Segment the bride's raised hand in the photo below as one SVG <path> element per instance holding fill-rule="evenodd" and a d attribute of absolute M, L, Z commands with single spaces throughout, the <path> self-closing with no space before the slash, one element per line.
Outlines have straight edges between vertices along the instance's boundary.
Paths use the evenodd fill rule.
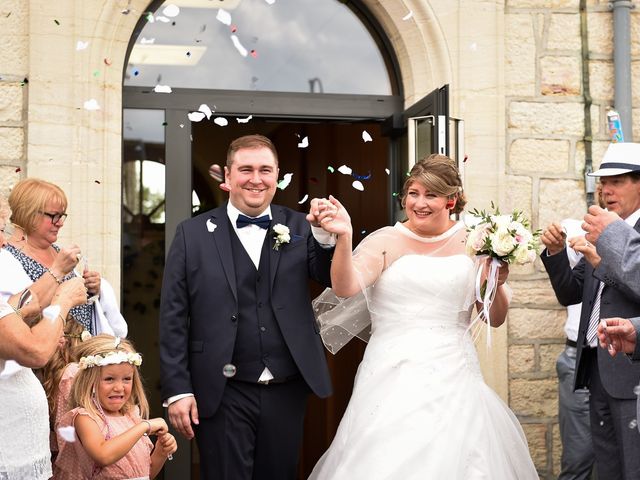
<path fill-rule="evenodd" d="M 345 207 L 334 197 L 330 195 L 328 200 L 329 204 L 325 210 L 321 212 L 318 218 L 321 227 L 328 232 L 340 236 L 346 234 L 352 235 L 352 226 L 350 217 Z"/>

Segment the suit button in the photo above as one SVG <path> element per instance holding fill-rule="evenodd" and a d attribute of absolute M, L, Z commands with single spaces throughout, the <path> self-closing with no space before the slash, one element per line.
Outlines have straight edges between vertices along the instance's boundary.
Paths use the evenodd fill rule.
<path fill-rule="evenodd" d="M 232 315 L 231 317 L 231 321 L 235 323 L 236 321 L 237 323 L 237 317 L 236 315 Z"/>
<path fill-rule="evenodd" d="M 266 331 L 266 327 L 262 326 L 260 327 L 260 331 L 264 332 Z"/>

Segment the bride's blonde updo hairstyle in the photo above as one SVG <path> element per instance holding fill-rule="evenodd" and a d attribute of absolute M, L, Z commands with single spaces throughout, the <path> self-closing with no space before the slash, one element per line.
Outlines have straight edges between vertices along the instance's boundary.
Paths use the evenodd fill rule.
<path fill-rule="evenodd" d="M 415 164 L 411 170 L 403 186 L 401 197 L 401 202 L 403 209 L 405 206 L 406 196 L 409 188 L 414 182 L 418 182 L 429 191 L 446 197 L 450 199 L 455 199 L 455 205 L 449 210 L 453 214 L 457 214 L 462 212 L 466 203 L 466 199 L 464 195 L 461 178 L 455 162 L 446 156 L 438 154 L 431 154 Z"/>

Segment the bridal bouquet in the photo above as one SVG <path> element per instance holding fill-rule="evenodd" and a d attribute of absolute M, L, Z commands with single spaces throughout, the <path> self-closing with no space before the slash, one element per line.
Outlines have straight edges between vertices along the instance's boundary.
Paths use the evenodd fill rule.
<path fill-rule="evenodd" d="M 487 256 L 492 258 L 486 280 L 482 281 L 483 268 L 478 270 L 475 284 L 476 298 L 483 305 L 481 314 L 490 326 L 489 310 L 497 291 L 498 270 L 502 261 L 511 264 L 515 263 L 522 265 L 533 262 L 536 257 L 539 244 L 540 230 L 532 232 L 529 221 L 521 211 L 515 210 L 509 215 L 501 214 L 492 201 L 491 206 L 493 212 L 488 213 L 484 210 L 475 209 L 469 212 L 477 222 L 467 226 L 468 235 L 466 245 L 466 250 L 469 255 Z"/>
<path fill-rule="evenodd" d="M 468 235 L 466 246 L 467 253 L 471 255 L 488 255 L 493 258 L 504 261 L 510 264 L 514 263 L 522 265 L 533 262 L 536 257 L 539 244 L 540 230 L 532 232 L 530 228 L 530 222 L 526 219 L 521 211 L 515 210 L 509 215 L 502 215 L 492 202 L 491 206 L 495 213 L 475 209 L 470 212 L 479 222 L 467 227 Z"/>

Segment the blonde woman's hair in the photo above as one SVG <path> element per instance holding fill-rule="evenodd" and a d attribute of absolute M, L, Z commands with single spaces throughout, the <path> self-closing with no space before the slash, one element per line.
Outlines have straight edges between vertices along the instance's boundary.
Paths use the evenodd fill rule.
<path fill-rule="evenodd" d="M 68 206 L 67 197 L 61 188 L 54 184 L 40 179 L 30 178 L 18 182 L 12 189 L 8 199 L 10 207 L 12 211 L 11 218 L 11 222 L 22 228 L 27 235 L 32 233 L 38 225 L 40 213 L 45 211 L 48 202 L 53 202 L 61 211 L 65 212 Z"/>
<path fill-rule="evenodd" d="M 95 417 L 104 419 L 96 403 L 98 399 L 96 393 L 100 382 L 101 372 L 103 367 L 97 366 L 79 370 L 74 379 L 70 400 L 70 408 L 82 407 Z M 116 337 L 105 334 L 101 334 L 88 339 L 77 346 L 73 353 L 77 358 L 93 355 L 104 355 L 110 352 L 121 351 L 132 353 L 136 353 L 132 343 L 125 339 L 121 340 L 119 346 L 115 348 Z M 149 412 L 149 407 L 139 371 L 139 368 L 132 365 L 133 369 L 133 374 L 131 396 L 119 412 L 123 414 L 131 412 L 138 405 L 141 418 L 148 418 Z"/>
<path fill-rule="evenodd" d="M 438 154 L 431 154 L 415 164 L 405 182 L 402 191 L 401 198 L 401 202 L 403 209 L 405 206 L 406 196 L 409 188 L 414 182 L 418 182 L 429 191 L 455 200 L 455 205 L 449 210 L 453 214 L 461 213 L 466 205 L 466 199 L 464 195 L 462 184 L 458 169 L 454 161 L 446 156 Z"/>
<path fill-rule="evenodd" d="M 63 333 L 65 337 L 65 342 L 63 346 L 57 348 L 52 356 L 42 369 L 42 382 L 48 400 L 50 421 L 53 423 L 56 417 L 56 411 L 58 407 L 57 402 L 60 381 L 67 365 L 78 360 L 72 353 L 74 349 L 81 341 L 81 334 L 84 327 L 70 317 L 65 325 Z M 63 407 L 67 408 L 68 404 Z"/>

